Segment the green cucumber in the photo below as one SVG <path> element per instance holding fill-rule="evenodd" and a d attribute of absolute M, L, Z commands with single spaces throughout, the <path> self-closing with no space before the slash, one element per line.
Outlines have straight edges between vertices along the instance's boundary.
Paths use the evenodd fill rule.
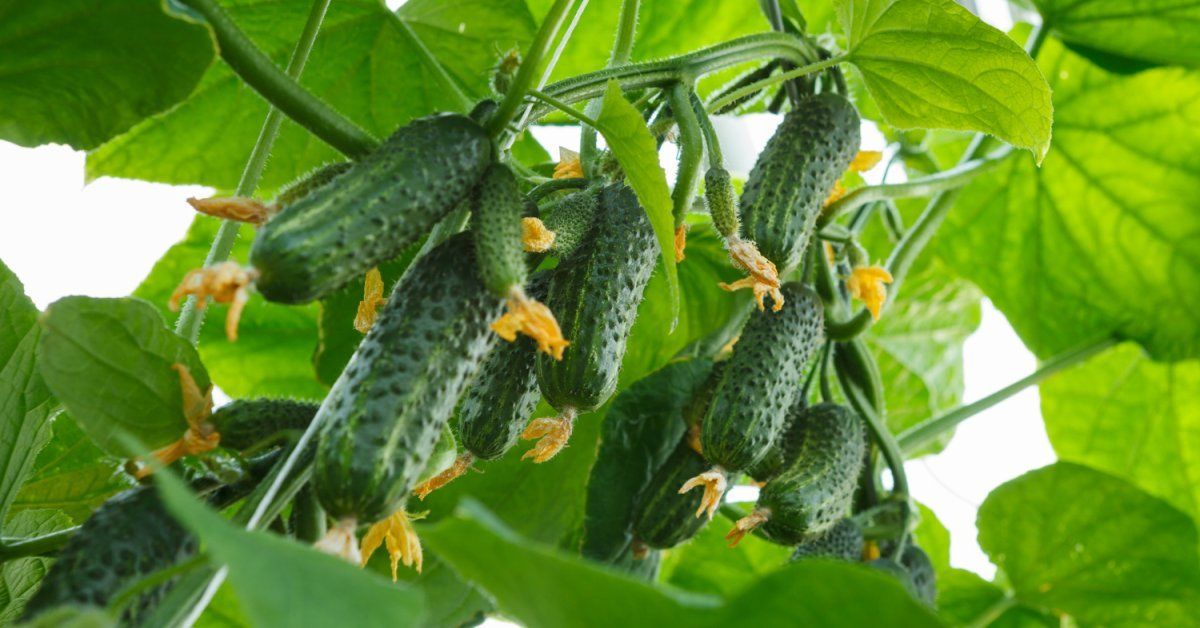
<path fill-rule="evenodd" d="M 740 225 L 734 191 L 730 174 L 723 168 L 710 168 L 705 174 L 705 200 L 714 226 L 723 239 L 728 239 L 738 233 Z"/>
<path fill-rule="evenodd" d="M 274 202 L 280 208 L 291 205 L 333 181 L 338 177 L 351 169 L 353 162 L 338 162 L 318 167 L 284 187 L 277 195 Z"/>
<path fill-rule="evenodd" d="M 624 185 L 609 185 L 600 191 L 599 205 L 590 239 L 560 263 L 551 280 L 546 305 L 555 313 L 565 338 L 571 343 L 561 361 L 542 354 L 537 355 L 536 368 L 540 389 L 550 404 L 559 411 L 588 412 L 601 406 L 615 391 L 619 371 L 635 316 L 658 255 L 657 244 L 650 222 L 631 189 Z"/>
<path fill-rule="evenodd" d="M 864 541 L 863 533 L 859 526 L 850 518 L 843 518 L 824 532 L 818 534 L 796 547 L 790 559 L 794 561 L 806 558 L 825 558 L 858 562 L 862 558 Z"/>
<path fill-rule="evenodd" d="M 561 258 L 570 257 L 589 234 L 599 202 L 599 188 L 587 188 L 567 195 L 550 206 L 548 214 L 543 222 L 546 228 L 555 233 L 555 237 L 551 251 Z"/>
<path fill-rule="evenodd" d="M 259 398 L 246 400 L 236 400 L 216 410 L 209 419 L 220 436 L 220 445 L 225 448 L 243 451 L 256 447 L 281 434 L 292 432 L 298 434 L 307 429 L 320 404 L 288 399 Z"/>
<path fill-rule="evenodd" d="M 758 461 L 745 470 L 746 474 L 757 482 L 767 482 L 785 469 L 791 466 L 794 461 L 798 450 L 802 442 L 803 430 L 803 415 L 809 408 L 807 399 L 802 395 L 797 395 L 796 400 L 785 416 L 785 423 L 781 434 Z"/>
<path fill-rule="evenodd" d="M 785 118 L 758 158 L 744 189 L 740 204 L 741 231 L 743 239 L 754 241 L 759 251 L 783 272 L 794 267 L 800 260 L 807 246 L 822 206 L 833 186 L 846 170 L 860 147 L 860 119 L 853 105 L 843 97 L 832 93 L 824 93 L 803 99 Z"/>
<path fill-rule="evenodd" d="M 931 607 L 935 605 L 937 596 L 936 573 L 928 554 L 918 546 L 910 544 L 904 549 L 899 563 L 887 558 L 881 558 L 871 561 L 869 565 L 896 577 L 903 583 L 906 589 L 912 597 Z"/>
<path fill-rule="evenodd" d="M 804 413 L 798 425 L 802 432 L 793 464 L 766 484 L 760 492 L 755 512 L 765 514 L 766 520 L 755 531 L 763 537 L 783 545 L 797 545 L 826 530 L 844 516 L 850 507 L 862 462 L 866 444 L 864 423 L 853 411 L 843 406 L 823 402 Z"/>
<path fill-rule="evenodd" d="M 478 276 L 470 233 L 461 233 L 446 240 L 415 262 L 395 289 L 376 322 L 333 387 L 315 420 L 322 422 L 314 466 L 313 485 L 322 507 L 337 521 L 377 522 L 402 507 L 412 488 L 421 480 L 460 394 L 495 338 L 487 326 L 501 311 L 501 301 L 488 293 Z"/>
<path fill-rule="evenodd" d="M 696 516 L 702 508 L 703 494 L 697 491 L 679 492 L 679 487 L 689 479 L 706 471 L 709 467 L 708 462 L 693 450 L 685 438 L 679 441 L 671 455 L 660 467 L 638 499 L 634 511 L 634 522 L 633 529 L 635 540 L 655 549 L 669 549 L 691 538 L 708 522 L 707 518 Z"/>
<path fill-rule="evenodd" d="M 805 368 L 823 341 L 823 308 L 817 295 L 799 283 L 786 283 L 781 288 L 788 306 L 779 311 L 757 311 L 752 313 L 717 385 L 712 402 L 702 422 L 701 433 L 702 450 L 708 461 L 728 472 L 749 469 L 765 455 L 782 433 L 786 415 L 799 393 Z"/>
<path fill-rule="evenodd" d="M 260 229 L 251 249 L 250 262 L 257 271 L 256 288 L 267 300 L 283 303 L 305 303 L 329 294 L 363 275 L 366 271 L 399 255 L 467 197 L 492 162 L 494 147 L 486 132 L 472 119 L 456 114 L 443 114 L 416 120 L 392 134 L 379 148 L 336 178 L 336 185 L 322 186 L 284 208 Z"/>
<path fill-rule="evenodd" d="M 481 275 L 484 285 L 497 297 L 508 297 L 514 287 L 521 288 L 526 281 L 527 269 L 522 243 L 522 219 L 525 209 L 524 198 L 519 192 L 516 179 L 508 168 L 501 164 L 492 164 L 479 184 L 471 194 L 471 228 Z"/>

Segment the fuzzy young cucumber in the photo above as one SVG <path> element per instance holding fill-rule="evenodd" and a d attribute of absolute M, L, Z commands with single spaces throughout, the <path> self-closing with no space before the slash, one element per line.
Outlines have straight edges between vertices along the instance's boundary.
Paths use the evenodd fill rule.
<path fill-rule="evenodd" d="M 824 558 L 835 559 L 858 562 L 863 556 L 864 537 L 861 529 L 851 518 L 843 518 L 825 531 L 813 537 L 796 547 L 790 559 L 792 561 L 808 558 Z"/>
<path fill-rule="evenodd" d="M 418 119 L 398 130 L 375 151 L 335 178 L 336 184 L 321 186 L 284 208 L 260 229 L 250 252 L 250 261 L 258 273 L 255 285 L 267 300 L 283 303 L 305 303 L 327 295 L 381 263 L 395 257 L 465 199 L 492 162 L 494 149 L 486 132 L 470 118 L 455 114 L 444 114 Z"/>
<path fill-rule="evenodd" d="M 552 419 L 536 419 L 522 436 L 542 439 L 528 454 L 536 462 L 543 462 L 554 456 L 568 440 L 574 416 L 597 408 L 608 400 L 615 390 L 630 331 L 657 256 L 657 244 L 650 222 L 632 190 L 624 185 L 609 185 L 600 190 L 600 201 L 590 238 L 569 257 L 561 261 L 551 280 L 547 304 L 557 317 L 564 336 L 570 344 L 560 361 L 539 353 L 536 363 L 537 380 L 542 393 L 560 415 Z"/>
<path fill-rule="evenodd" d="M 340 534 L 342 543 L 322 546 L 350 558 L 345 540 L 352 540 L 355 522 L 377 522 L 398 511 L 425 472 L 459 396 L 493 341 L 487 325 L 500 312 L 501 301 L 488 293 L 479 278 L 470 233 L 455 235 L 416 261 L 395 289 L 383 311 L 331 390 L 316 419 L 322 423 L 312 481 L 321 506 L 340 524 L 329 531 Z"/>
<path fill-rule="evenodd" d="M 741 198 L 740 211 L 742 237 L 755 243 L 762 254 L 785 272 L 799 262 L 810 239 L 821 208 L 831 189 L 850 164 L 860 146 L 860 119 L 853 105 L 843 97 L 830 92 L 804 98 L 785 118 L 759 157 L 751 172 Z"/>
<path fill-rule="evenodd" d="M 704 509 L 712 516 L 726 487 L 726 474 L 751 468 L 768 453 L 783 431 L 786 415 L 798 395 L 805 368 L 821 344 L 823 336 L 823 308 L 817 295 L 799 283 L 788 283 L 781 287 L 789 306 L 779 311 L 757 311 L 751 315 L 715 389 L 714 395 L 701 424 L 700 438 L 703 455 L 714 467 L 683 484 L 686 490 L 699 486 L 705 487 Z"/>
<path fill-rule="evenodd" d="M 545 227 L 555 234 L 551 251 L 562 259 L 572 255 L 589 234 L 599 202 L 599 188 L 586 188 L 567 195 L 552 205 L 544 223 Z"/>
<path fill-rule="evenodd" d="M 260 399 L 235 400 L 215 411 L 208 420 L 220 435 L 220 444 L 226 448 L 242 451 L 253 448 L 280 434 L 291 432 L 299 434 L 309 425 L 319 406 L 315 403 L 288 399 L 258 398 Z"/>
<path fill-rule="evenodd" d="M 516 179 L 508 168 L 502 164 L 495 163 L 490 166 L 477 186 L 470 194 L 471 226 L 481 277 L 485 286 L 497 297 L 506 298 L 514 287 L 519 288 L 524 285 L 528 273 L 523 249 L 521 220 L 525 210 L 524 199 L 518 189 Z"/>
<path fill-rule="evenodd" d="M 738 522 L 727 537 L 734 544 L 751 530 L 772 541 L 785 545 L 797 545 L 826 530 L 846 514 L 850 506 L 861 466 L 866 444 L 864 423 L 854 412 L 844 406 L 825 403 L 813 407 L 799 418 L 800 442 L 793 464 L 762 487 L 754 512 Z"/>

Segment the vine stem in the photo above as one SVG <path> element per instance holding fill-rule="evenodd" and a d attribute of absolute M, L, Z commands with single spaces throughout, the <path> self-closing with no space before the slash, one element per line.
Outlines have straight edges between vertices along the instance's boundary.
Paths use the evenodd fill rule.
<path fill-rule="evenodd" d="M 532 86 L 544 56 L 551 49 L 554 39 L 566 16 L 572 7 L 578 0 L 556 0 L 538 30 L 503 101 L 488 123 L 487 129 L 494 138 L 499 135 L 513 119 L 527 92 Z"/>
<path fill-rule="evenodd" d="M 251 196 L 257 187 L 267 160 L 279 132 L 284 116 L 278 107 L 270 107 L 258 137 L 244 169 L 235 192 L 236 196 Z M 288 63 L 287 76 L 294 80 L 300 76 L 308 59 L 331 0 L 314 0 L 306 22 Z M 241 227 L 241 223 L 229 220 L 222 220 L 203 265 L 208 266 L 228 259 Z M 176 324 L 176 332 L 194 344 L 197 342 L 204 318 L 204 309 L 198 308 L 196 296 L 189 296 L 182 308 Z"/>
<path fill-rule="evenodd" d="M 898 441 L 903 452 L 911 455 L 972 416 L 990 408 L 1024 390 L 1069 367 L 1079 363 L 1117 344 L 1118 340 L 1114 337 L 1103 337 L 1064 352 L 1042 363 L 1040 367 L 1031 374 L 972 403 L 963 405 L 942 415 L 928 420 L 906 430 L 899 435 Z"/>
<path fill-rule="evenodd" d="M 63 547 L 79 531 L 80 525 L 29 538 L 5 538 L 0 541 L 0 562 L 26 557 L 41 556 L 51 553 Z"/>
<path fill-rule="evenodd" d="M 974 619 L 970 623 L 966 624 L 966 628 L 985 628 L 989 626 L 1003 615 L 1007 611 L 1017 606 L 1017 601 L 1015 597 L 1011 595 L 1005 595 L 997 600 Z"/>
<path fill-rule="evenodd" d="M 717 111 L 729 103 L 758 92 L 773 85 L 823 70 L 837 65 L 847 60 L 847 55 L 839 55 L 815 62 L 775 75 L 771 76 L 731 92 L 714 101 L 708 105 L 708 111 Z"/>
<path fill-rule="evenodd" d="M 618 19 L 618 25 L 609 61 L 606 67 L 613 67 L 629 63 L 635 38 L 637 18 L 640 4 L 640 0 L 623 0 Z M 581 129 L 580 157 L 585 173 L 590 174 L 591 163 L 597 151 L 597 131 L 594 127 L 586 126 Z M 602 107 L 602 98 L 597 98 L 588 102 L 584 113 L 593 119 L 600 114 Z"/>
<path fill-rule="evenodd" d="M 301 86 L 294 75 L 281 71 L 239 28 L 216 0 L 179 0 L 204 17 L 214 32 L 222 59 L 250 86 L 275 107 L 336 149 L 352 158 L 358 158 L 372 151 L 379 144 L 375 138 Z"/>

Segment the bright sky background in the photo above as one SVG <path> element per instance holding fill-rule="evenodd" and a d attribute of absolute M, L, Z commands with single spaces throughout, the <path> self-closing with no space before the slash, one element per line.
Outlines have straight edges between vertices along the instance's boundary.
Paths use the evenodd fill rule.
<path fill-rule="evenodd" d="M 168 246 L 182 237 L 194 215 L 183 199 L 210 193 L 205 187 L 177 187 L 107 178 L 83 186 L 83 154 L 58 145 L 28 150 L 0 141 L 0 256 L 23 281 L 27 292 L 40 308 L 65 295 L 120 296 L 129 294 Z M 915 498 L 931 507 L 952 533 L 952 564 L 990 577 L 995 571 L 975 542 L 974 518 L 979 504 L 994 487 L 1027 471 L 1055 460 L 1041 421 L 1036 390 L 1032 388 L 966 422 L 944 453 L 910 462 L 907 467 Z M 966 344 L 966 401 L 977 399 L 1033 371 L 1036 363 L 1004 319 L 986 300 L 982 325 Z M 747 170 L 778 121 L 765 115 L 718 125 L 731 170 Z M 1003 0 L 986 0 L 979 9 L 984 18 L 1005 30 L 1012 24 Z M 536 134 L 548 148 L 578 146 L 577 133 L 543 128 Z M 883 148 L 883 139 L 874 128 L 864 128 L 864 148 Z M 662 153 L 664 166 L 673 174 L 674 150 L 668 145 Z"/>

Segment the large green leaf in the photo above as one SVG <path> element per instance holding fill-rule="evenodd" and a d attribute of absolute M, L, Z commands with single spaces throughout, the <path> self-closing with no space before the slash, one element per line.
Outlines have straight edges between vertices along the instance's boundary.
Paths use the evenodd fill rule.
<path fill-rule="evenodd" d="M 195 498 L 179 480 L 166 474 L 158 474 L 159 487 L 166 505 L 175 517 L 201 539 L 210 555 L 228 568 L 228 581 L 247 619 L 256 626 L 284 625 L 322 627 L 344 625 L 348 618 L 353 618 L 354 625 L 388 627 L 417 625 L 423 610 L 423 601 L 420 595 L 407 586 L 390 583 L 387 579 L 305 546 L 265 532 L 249 532 L 235 527 Z"/>
<path fill-rule="evenodd" d="M 12 625 L 17 619 L 48 569 L 51 561 L 44 557 L 26 557 L 4 562 L 0 569 L 0 624 Z M 29 510 L 15 514 L 4 523 L 5 535 L 20 538 L 29 538 L 47 534 L 70 527 L 72 520 L 57 510 Z"/>
<path fill-rule="evenodd" d="M 256 294 L 250 299 L 241 318 L 238 341 L 230 343 L 225 336 L 223 322 L 228 306 L 211 304 L 206 313 L 208 322 L 202 331 L 198 345 L 201 357 L 211 370 L 215 384 L 230 396 L 273 395 L 315 399 L 323 396 L 325 390 L 315 379 L 311 358 L 317 339 L 317 305 L 287 306 L 269 303 Z M 218 220 L 198 215 L 183 240 L 172 246 L 157 263 L 133 294 L 152 303 L 169 320 L 174 321 L 178 315 L 167 308 L 170 295 L 188 271 L 202 266 L 217 229 Z M 250 238 L 242 236 L 234 246 L 232 259 L 247 260 Z"/>
<path fill-rule="evenodd" d="M 669 551 L 663 561 L 661 581 L 693 592 L 710 594 L 729 598 L 756 584 L 761 578 L 786 564 L 793 549 L 768 542 L 754 535 L 747 536 L 734 548 L 730 548 L 725 535 L 733 526 L 734 520 L 721 513 L 711 521 L 690 541 Z"/>
<path fill-rule="evenodd" d="M 463 111 L 488 92 L 488 71 L 499 52 L 531 39 L 533 23 L 520 0 L 410 0 L 394 15 L 378 0 L 342 0 L 332 3 L 300 83 L 365 129 L 381 137 L 414 118 L 440 110 Z M 174 183 L 197 183 L 233 190 L 267 113 L 267 104 L 222 64 L 211 67 L 192 96 L 171 110 L 144 122 L 89 155 L 87 171 L 90 178 L 108 175 Z M 244 32 L 281 66 L 285 63 L 306 21 L 310 0 L 225 0 L 221 2 Z M 291 122 L 284 124 L 259 187 L 269 191 L 338 156 L 332 149 Z"/>
<path fill-rule="evenodd" d="M 1056 145 L 1039 170 L 1030 159 L 1019 155 L 967 188 L 946 221 L 934 247 L 955 271 L 978 284 L 1005 315 L 1028 346 L 1042 359 L 1110 332 L 1141 343 L 1159 360 L 1200 356 L 1200 238 L 1200 152 L 1200 73 L 1168 68 L 1150 70 L 1131 76 L 1110 75 L 1050 40 L 1039 58 L 1055 89 Z"/>
<path fill-rule="evenodd" d="M 1050 89 L 1034 61 L 1008 36 L 985 23 L 952 0 L 837 0 L 838 15 L 848 40 L 848 57 L 861 73 L 874 100 L 888 123 L 899 128 L 938 128 L 982 131 L 1017 146 L 1030 149 L 1041 160 L 1050 146 L 1052 112 Z"/>
<path fill-rule="evenodd" d="M 1166 503 L 1115 477 L 1073 463 L 1059 463 L 1028 473 L 993 490 L 981 507 L 978 514 L 979 544 L 1005 575 L 1016 604 L 1070 615 L 1082 625 L 1131 626 L 1160 625 L 1196 625 L 1200 600 L 1200 555 L 1197 550 L 1197 528 L 1189 518 Z"/>
<path fill-rule="evenodd" d="M 137 455 L 145 452 L 130 451 L 126 438 L 130 436 L 153 449 L 180 439 L 188 428 L 184 411 L 180 374 L 172 366 L 180 365 L 187 369 L 202 392 L 211 385 L 208 374 L 193 346 L 165 327 L 164 321 L 151 305 L 138 299 L 96 299 L 80 296 L 63 298 L 49 306 L 40 321 L 44 332 L 38 366 L 45 383 L 98 446 L 115 455 Z"/>
<path fill-rule="evenodd" d="M 13 272 L 0 260 L 0 323 L 0 366 L 7 364 L 29 330 L 33 327 L 38 315 L 38 310 L 29 298 L 25 295 L 23 285 Z"/>
<path fill-rule="evenodd" d="M 213 59 L 213 45 L 205 29 L 167 16 L 161 9 L 161 0 L 58 0 L 52 3 L 35 0 L 4 0 L 0 2 L 0 137 L 28 147 L 48 143 L 66 143 L 78 149 L 90 149 L 121 133 L 148 116 L 160 112 L 187 97 Z"/>
<path fill-rule="evenodd" d="M 122 470 L 122 461 L 105 453 L 94 444 L 69 414 L 61 413 L 54 420 L 52 426 L 53 435 L 38 457 L 28 477 L 12 505 L 14 510 L 38 509 L 59 509 L 76 521 L 83 521 L 108 497 L 130 486 L 133 479 Z"/>
<path fill-rule="evenodd" d="M 1122 56 L 1154 62 L 1200 65 L 1200 2 L 1186 0 L 1033 0 L 1048 27 L 1063 40 Z"/>
<path fill-rule="evenodd" d="M 1200 362 L 1155 363 L 1137 345 L 1125 344 L 1094 357 L 1085 363 L 1055 376 L 1040 386 L 1043 415 L 1049 437 L 1059 458 L 1089 465 L 1122 477 L 1169 502 L 1200 521 L 1200 398 Z"/>
<path fill-rule="evenodd" d="M 994 628 L 1060 628 L 1060 619 L 1051 613 L 1012 603 L 1005 591 L 998 585 L 987 581 L 974 573 L 957 569 L 938 572 L 938 592 L 937 605 L 940 616 L 954 625 Z"/>

